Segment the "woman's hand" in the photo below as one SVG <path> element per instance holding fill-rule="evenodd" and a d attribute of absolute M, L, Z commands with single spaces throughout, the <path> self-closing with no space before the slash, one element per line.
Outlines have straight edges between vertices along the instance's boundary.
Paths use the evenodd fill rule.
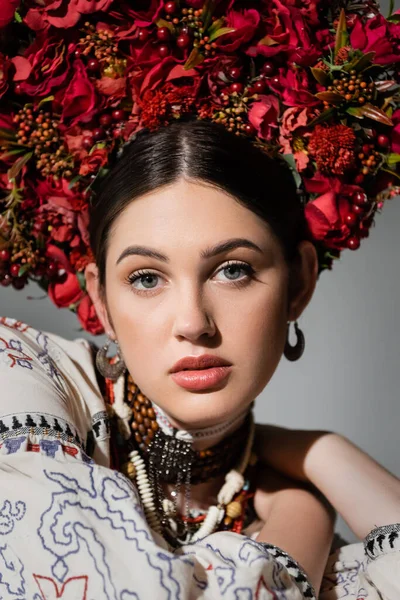
<path fill-rule="evenodd" d="M 343 518 L 354 533 L 362 540 L 371 530 L 380 526 L 400 522 L 400 480 L 344 436 L 326 431 L 309 431 L 293 430 L 268 425 L 257 427 L 256 449 L 260 460 L 289 476 L 304 482 L 308 482 L 322 493 Z"/>

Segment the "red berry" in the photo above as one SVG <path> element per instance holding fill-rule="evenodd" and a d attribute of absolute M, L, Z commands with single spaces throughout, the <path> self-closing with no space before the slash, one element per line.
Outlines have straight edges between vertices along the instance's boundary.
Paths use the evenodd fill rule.
<path fill-rule="evenodd" d="M 73 52 L 75 58 L 80 58 L 82 54 L 83 49 L 81 47 L 77 47 L 74 52 L 74 54 Z"/>
<path fill-rule="evenodd" d="M 362 152 L 365 154 L 369 154 L 371 146 L 368 144 L 364 144 L 362 147 Z"/>
<path fill-rule="evenodd" d="M 246 134 L 251 136 L 254 135 L 255 135 L 256 131 L 255 127 L 250 123 L 246 123 L 245 126 L 244 130 Z"/>
<path fill-rule="evenodd" d="M 83 144 L 84 149 L 89 150 L 91 149 L 94 143 L 93 137 L 91 136 L 85 136 L 82 141 L 82 146 Z"/>
<path fill-rule="evenodd" d="M 187 34 L 180 34 L 176 40 L 177 46 L 183 49 L 188 47 L 191 41 L 191 39 L 189 35 Z"/>
<path fill-rule="evenodd" d="M 160 45 L 158 49 L 159 51 L 160 56 L 163 58 L 169 55 L 170 53 L 170 49 L 168 45 L 162 44 L 164 45 Z"/>
<path fill-rule="evenodd" d="M 281 87 L 280 81 L 279 77 L 275 77 L 271 78 L 271 84 L 275 86 L 273 87 Z"/>
<path fill-rule="evenodd" d="M 229 70 L 228 74 L 231 79 L 235 81 L 239 79 L 241 77 L 242 71 L 239 67 L 233 67 Z"/>
<path fill-rule="evenodd" d="M 0 251 L 0 261 L 5 262 L 9 261 L 11 256 L 9 251 L 5 249 L 4 249 Z"/>
<path fill-rule="evenodd" d="M 100 124 L 104 127 L 107 127 L 111 125 L 112 121 L 112 117 L 110 114 L 104 113 L 106 114 L 101 115 L 99 119 Z"/>
<path fill-rule="evenodd" d="M 266 85 L 265 81 L 263 80 L 258 80 L 253 84 L 254 90 L 255 88 L 256 93 L 262 93 L 265 91 Z"/>
<path fill-rule="evenodd" d="M 125 114 L 124 110 L 122 109 L 115 109 L 112 113 L 112 118 L 117 122 L 124 120 Z"/>
<path fill-rule="evenodd" d="M 94 58 L 92 58 L 88 61 L 87 65 L 87 69 L 91 72 L 97 72 L 100 68 L 100 64 L 98 60 Z"/>
<path fill-rule="evenodd" d="M 12 284 L 15 289 L 20 290 L 25 286 L 27 282 L 27 278 L 25 277 L 18 277 L 12 280 Z"/>
<path fill-rule="evenodd" d="M 365 178 L 363 174 L 360 173 L 355 176 L 354 181 L 355 184 L 359 185 L 363 183 L 364 179 Z"/>
<path fill-rule="evenodd" d="M 139 30 L 138 37 L 139 41 L 144 42 L 149 38 L 149 31 L 146 29 L 144 28 Z"/>
<path fill-rule="evenodd" d="M 360 239 L 354 236 L 351 237 L 347 239 L 347 247 L 352 250 L 356 250 L 359 248 L 360 244 Z"/>
<path fill-rule="evenodd" d="M 12 281 L 12 279 L 10 275 L 9 274 L 5 274 L 0 280 L 0 284 L 4 287 L 6 287 L 10 285 Z"/>
<path fill-rule="evenodd" d="M 351 228 L 355 226 L 358 222 L 358 219 L 356 214 L 352 212 L 346 215 L 345 220 L 346 225 Z"/>
<path fill-rule="evenodd" d="M 165 26 L 163 27 L 158 28 L 157 33 L 157 37 L 160 41 L 164 41 L 165 42 L 169 41 L 171 37 L 171 33 L 168 27 Z"/>
<path fill-rule="evenodd" d="M 14 92 L 18 95 L 22 95 L 23 91 L 22 93 L 22 88 L 20 83 L 16 83 L 14 87 Z"/>
<path fill-rule="evenodd" d="M 92 131 L 93 139 L 94 141 L 98 141 L 105 138 L 104 130 L 101 128 L 96 128 Z"/>
<path fill-rule="evenodd" d="M 48 278 L 52 278 L 57 274 L 58 270 L 57 263 L 54 261 L 49 261 L 47 265 L 46 266 L 46 274 Z"/>
<path fill-rule="evenodd" d="M 262 72 L 268 77 L 270 77 L 274 74 L 275 70 L 275 65 L 272 63 L 268 61 L 266 62 L 265 62 L 262 68 Z"/>
<path fill-rule="evenodd" d="M 368 196 L 364 193 L 358 191 L 353 193 L 352 197 L 353 203 L 359 206 L 366 208 L 369 204 Z"/>
<path fill-rule="evenodd" d="M 353 205 L 352 210 L 355 214 L 359 216 L 363 216 L 365 213 L 365 208 L 359 205 Z"/>
<path fill-rule="evenodd" d="M 164 6 L 164 9 L 167 14 L 172 15 L 177 11 L 177 5 L 175 1 L 171 0 L 169 1 L 167 1 Z"/>
<path fill-rule="evenodd" d="M 390 144 L 390 140 L 388 136 L 384 135 L 379 135 L 377 139 L 377 142 L 380 147 L 386 149 L 388 148 Z"/>
<path fill-rule="evenodd" d="M 244 87 L 242 83 L 238 82 L 233 82 L 235 83 L 232 83 L 229 89 L 231 93 L 235 92 L 240 93 L 242 93 Z"/>
<path fill-rule="evenodd" d="M 13 263 L 10 267 L 9 271 L 11 276 L 15 278 L 18 277 L 19 272 L 21 265 L 16 263 Z"/>

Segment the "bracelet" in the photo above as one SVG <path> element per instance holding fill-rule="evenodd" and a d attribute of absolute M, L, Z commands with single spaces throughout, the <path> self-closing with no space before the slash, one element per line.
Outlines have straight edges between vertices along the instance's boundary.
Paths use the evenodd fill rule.
<path fill-rule="evenodd" d="M 395 551 L 400 551 L 400 523 L 384 525 L 374 529 L 364 538 L 364 549 L 367 556 L 372 560 L 383 554 Z"/>
<path fill-rule="evenodd" d="M 263 542 L 255 542 L 270 554 L 288 570 L 288 572 L 293 578 L 304 598 L 308 598 L 312 600 L 317 600 L 315 590 L 310 582 L 306 573 L 299 563 L 291 556 L 283 550 L 275 545 Z"/>

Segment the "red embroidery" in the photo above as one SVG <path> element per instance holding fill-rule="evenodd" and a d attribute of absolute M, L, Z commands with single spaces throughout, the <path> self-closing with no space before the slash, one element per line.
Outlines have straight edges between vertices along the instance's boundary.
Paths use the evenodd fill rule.
<path fill-rule="evenodd" d="M 0 324 L 8 327 L 12 329 L 15 329 L 19 331 L 24 333 L 25 332 L 31 327 L 21 321 L 15 321 L 11 323 L 6 321 L 10 321 L 10 319 L 6 317 L 0 317 Z"/>
<path fill-rule="evenodd" d="M 62 445 L 64 444 L 61 444 L 64 451 L 66 453 L 72 456 L 76 456 L 78 453 L 78 449 L 73 447 Z"/>
<path fill-rule="evenodd" d="M 4 344 L 5 349 L 10 350 L 7 354 L 10 359 L 12 360 L 12 364 L 9 366 L 12 368 L 18 363 L 16 362 L 23 360 L 32 362 L 33 358 L 29 356 L 23 351 L 11 346 L 6 340 L 0 337 L 0 341 Z M 19 354 L 12 354 L 17 353 Z"/>
<path fill-rule="evenodd" d="M 40 452 L 40 445 L 38 444 L 33 444 L 28 442 L 27 447 L 27 451 L 38 452 Z"/>
<path fill-rule="evenodd" d="M 263 593 L 261 596 L 261 593 L 266 591 L 272 595 L 267 596 L 270 600 L 277 600 L 277 595 L 267 586 L 263 576 L 261 576 L 258 582 L 255 596 L 256 600 L 267 597 Z"/>
<path fill-rule="evenodd" d="M 35 574 L 32 574 L 40 590 L 42 600 L 52 600 L 60 598 L 64 598 L 66 600 L 72 598 L 75 600 L 87 600 L 88 576 L 86 575 L 72 577 L 65 581 L 59 589 L 58 584 L 52 578 Z M 68 590 L 64 596 L 64 593 L 68 584 Z"/>

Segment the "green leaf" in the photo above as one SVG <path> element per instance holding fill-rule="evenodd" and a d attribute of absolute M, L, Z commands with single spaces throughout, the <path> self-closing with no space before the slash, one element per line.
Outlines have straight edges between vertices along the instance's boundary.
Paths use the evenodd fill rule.
<path fill-rule="evenodd" d="M 399 87 L 399 83 L 398 85 L 395 80 L 382 80 L 380 81 L 376 81 L 375 84 L 375 89 L 379 92 L 384 92 L 391 88 L 394 84 L 397 87 Z"/>
<path fill-rule="evenodd" d="M 160 28 L 163 27 L 167 27 L 174 35 L 175 31 L 175 28 L 172 22 L 168 21 L 164 19 L 161 18 L 156 21 L 156 25 Z"/>
<path fill-rule="evenodd" d="M 392 23 L 396 23 L 395 24 L 400 22 L 400 14 L 394 14 L 387 18 L 387 22 L 388 21 Z"/>
<path fill-rule="evenodd" d="M 31 269 L 31 265 L 29 264 L 25 264 L 21 266 L 18 273 L 18 277 L 20 277 L 24 275 L 26 273 Z"/>
<path fill-rule="evenodd" d="M 340 14 L 339 21 L 336 33 L 335 41 L 335 45 L 334 56 L 336 57 L 340 49 L 345 46 L 348 42 L 348 37 L 346 21 L 346 16 L 345 11 L 342 7 Z"/>
<path fill-rule="evenodd" d="M 308 123 L 307 127 L 312 127 L 316 125 L 329 119 L 335 113 L 336 109 L 335 107 L 330 107 L 330 108 L 324 111 L 323 112 Z"/>
<path fill-rule="evenodd" d="M 15 131 L 12 129 L 11 129 L 0 127 L 0 140 L 11 141 L 15 140 L 16 139 L 15 135 Z"/>
<path fill-rule="evenodd" d="M 29 152 L 17 160 L 8 171 L 7 173 L 9 181 L 13 181 L 33 155 L 33 152 Z"/>
<path fill-rule="evenodd" d="M 362 107 L 349 107 L 346 111 L 348 114 L 357 118 L 363 118 L 364 116 L 363 112 L 362 111 Z"/>
<path fill-rule="evenodd" d="M 9 157 L 17 155 L 26 152 L 26 148 L 22 147 L 21 148 L 13 150 L 8 151 L 0 155 L 0 160 L 7 160 Z"/>
<path fill-rule="evenodd" d="M 335 105 L 341 104 L 344 100 L 344 97 L 340 94 L 336 92 L 327 91 L 325 92 L 320 92 L 315 94 L 315 98 L 316 97 L 322 101 L 325 101 Z"/>
<path fill-rule="evenodd" d="M 357 71 L 357 72 L 361 72 L 372 64 L 377 52 L 373 51 L 365 54 L 359 58 L 352 61 L 347 65 L 343 68 L 347 71 L 349 71 L 353 69 Z"/>
<path fill-rule="evenodd" d="M 208 29 L 207 34 L 209 36 L 211 36 L 212 33 L 224 25 L 224 19 L 220 18 L 218 19 L 217 19 L 212 23 Z"/>
<path fill-rule="evenodd" d="M 73 179 L 71 179 L 68 185 L 68 189 L 72 189 L 75 183 L 79 181 L 81 178 L 81 176 L 80 175 L 76 175 Z"/>
<path fill-rule="evenodd" d="M 301 187 L 302 182 L 302 178 L 297 170 L 295 159 L 293 154 L 287 153 L 289 154 L 283 154 L 282 156 L 284 159 L 288 164 L 292 172 L 297 188 Z"/>
<path fill-rule="evenodd" d="M 270 46 L 277 45 L 278 43 L 278 42 L 274 40 L 268 35 L 266 35 L 266 36 L 259 40 L 258 45 L 263 45 Z"/>
<path fill-rule="evenodd" d="M 384 111 L 375 106 L 371 104 L 367 103 L 361 107 L 363 111 L 364 116 L 379 122 L 386 125 L 393 126 L 393 122 L 387 115 Z"/>
<path fill-rule="evenodd" d="M 199 52 L 198 48 L 193 48 L 185 63 L 183 67 L 185 71 L 186 70 L 189 70 L 194 67 L 201 63 L 204 59 L 204 56 Z"/>
<path fill-rule="evenodd" d="M 83 272 L 78 271 L 77 273 L 76 271 L 76 275 L 80 286 L 83 291 L 86 291 L 86 281 L 85 276 Z"/>
<path fill-rule="evenodd" d="M 394 8 L 394 0 L 390 0 L 388 16 L 387 18 L 389 19 L 392 15 Z"/>
<path fill-rule="evenodd" d="M 14 18 L 16 22 L 21 23 L 23 22 L 23 20 L 21 16 L 18 11 L 19 10 L 15 11 Z"/>
<path fill-rule="evenodd" d="M 392 166 L 400 162 L 400 154 L 396 153 L 389 153 L 389 155 L 387 157 L 387 164 L 390 166 Z"/>
<path fill-rule="evenodd" d="M 322 69 L 314 67 L 311 67 L 311 71 L 315 79 L 322 85 L 327 86 L 331 79 L 328 73 Z"/>
<path fill-rule="evenodd" d="M 209 41 L 210 43 L 221 36 L 235 31 L 237 30 L 235 28 L 227 27 L 223 27 L 221 28 L 215 32 L 209 37 Z"/>
<path fill-rule="evenodd" d="M 205 31 L 207 30 L 210 24 L 212 16 L 214 12 L 217 2 L 217 0 L 206 0 L 203 6 L 203 10 L 201 15 L 201 19 L 203 23 L 203 26 Z"/>
<path fill-rule="evenodd" d="M 44 103 L 49 102 L 54 100 L 54 96 L 52 95 L 51 95 L 44 98 L 39 102 L 38 107 L 41 107 Z"/>

